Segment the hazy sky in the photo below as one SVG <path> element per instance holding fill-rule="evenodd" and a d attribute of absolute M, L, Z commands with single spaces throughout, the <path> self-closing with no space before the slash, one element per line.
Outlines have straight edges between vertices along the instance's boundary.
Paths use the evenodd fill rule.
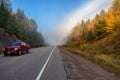
<path fill-rule="evenodd" d="M 82 20 L 83 19 L 87 20 L 86 19 L 90 18 L 90 19 L 94 17 L 96 13 L 100 12 L 101 9 L 106 9 L 111 5 L 113 0 L 11 0 L 12 4 L 13 11 L 15 12 L 17 8 L 19 8 L 23 9 L 27 17 L 35 19 L 38 25 L 40 30 L 45 38 L 46 41 L 50 44 L 55 45 L 63 43 L 64 38 L 67 36 L 75 24 Z"/>

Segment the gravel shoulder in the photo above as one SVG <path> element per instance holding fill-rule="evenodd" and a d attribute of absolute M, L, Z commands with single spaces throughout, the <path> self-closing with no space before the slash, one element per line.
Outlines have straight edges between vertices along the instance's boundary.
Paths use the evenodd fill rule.
<path fill-rule="evenodd" d="M 63 49 L 59 48 L 59 49 L 61 53 L 60 53 L 63 58 L 64 66 L 66 71 L 68 75 L 68 80 L 120 80 L 120 75 L 114 74 L 116 73 L 109 72 L 98 65 L 93 63 L 88 60 L 85 59 L 80 56 L 74 54 Z"/>

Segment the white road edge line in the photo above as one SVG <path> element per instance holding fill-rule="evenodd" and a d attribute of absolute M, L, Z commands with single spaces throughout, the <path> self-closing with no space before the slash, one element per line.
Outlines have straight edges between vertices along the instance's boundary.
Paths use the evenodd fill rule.
<path fill-rule="evenodd" d="M 36 80 L 40 80 L 41 77 L 49 61 L 52 55 L 54 50 L 56 47 L 54 47 L 51 52 L 48 58 L 47 59 L 47 60 L 43 66 L 36 79 Z"/>

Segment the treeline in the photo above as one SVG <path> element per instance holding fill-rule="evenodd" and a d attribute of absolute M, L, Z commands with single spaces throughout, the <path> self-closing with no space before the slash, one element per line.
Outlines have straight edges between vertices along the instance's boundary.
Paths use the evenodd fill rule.
<path fill-rule="evenodd" d="M 68 35 L 68 43 L 64 45 L 63 45 L 65 49 L 70 50 L 72 52 L 82 56 L 83 57 L 101 66 L 107 70 L 111 72 L 117 73 L 120 74 L 120 40 L 120 0 L 114 0 L 112 5 L 107 11 L 103 10 L 98 14 L 96 14 L 95 18 L 91 19 L 91 20 L 89 19 L 86 21 L 83 20 L 74 27 L 71 33 L 71 34 Z"/>
<path fill-rule="evenodd" d="M 36 21 L 34 19 L 30 19 L 27 17 L 26 16 L 24 13 L 25 12 L 21 9 L 19 9 L 15 12 L 17 13 L 13 13 L 12 11 L 11 4 L 9 0 L 6 2 L 6 0 L 0 0 L 0 5 L 1 3 L 0 8 L 0 28 L 4 29 L 10 33 L 12 35 L 14 35 L 21 40 L 26 42 L 27 43 L 28 43 L 33 47 L 43 46 L 44 44 L 44 40 L 42 35 L 40 31 L 38 31 L 38 27 Z"/>
<path fill-rule="evenodd" d="M 102 11 L 98 14 L 96 14 L 95 18 L 91 20 L 89 19 L 86 21 L 82 20 L 80 24 L 79 22 L 73 29 L 71 33 L 71 34 L 68 35 L 68 43 L 73 41 L 73 42 L 77 41 L 81 43 L 92 42 L 97 41 L 95 40 L 100 40 L 104 38 L 110 34 L 111 34 L 117 31 L 120 32 L 120 0 L 114 0 L 113 5 L 108 9 L 109 10 L 105 12 L 105 10 L 100 10 Z"/>

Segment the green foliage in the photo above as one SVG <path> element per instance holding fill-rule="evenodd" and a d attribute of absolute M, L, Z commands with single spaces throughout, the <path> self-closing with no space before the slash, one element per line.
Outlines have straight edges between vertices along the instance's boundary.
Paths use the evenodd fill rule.
<path fill-rule="evenodd" d="M 105 68 L 110 70 L 111 71 L 115 72 L 119 74 L 120 74 L 119 70 L 120 72 L 120 63 L 110 60 L 106 58 L 104 58 L 100 56 L 94 56 L 92 59 L 99 64 Z"/>
<path fill-rule="evenodd" d="M 86 38 L 87 42 L 94 40 L 94 37 L 91 29 L 88 33 Z"/>
<path fill-rule="evenodd" d="M 98 22 L 95 26 L 95 30 L 94 31 L 96 39 L 99 39 L 97 40 L 104 38 L 107 34 L 106 22 L 102 20 L 98 21 Z"/>
<path fill-rule="evenodd" d="M 111 45 L 113 45 L 118 41 L 114 38 L 116 37 L 112 37 L 110 40 Z"/>
<path fill-rule="evenodd" d="M 9 12 L 8 11 L 4 6 L 3 3 L 0 5 L 0 28 L 6 28 L 8 19 Z"/>
<path fill-rule="evenodd" d="M 82 45 L 81 44 L 80 49 L 84 51 L 88 51 L 94 47 L 90 44 L 86 44 L 88 43 Z"/>
<path fill-rule="evenodd" d="M 0 54 L 3 54 L 3 52 L 4 51 L 0 50 Z"/>
<path fill-rule="evenodd" d="M 103 58 L 99 56 L 95 56 L 94 59 L 104 63 L 110 66 L 114 65 L 113 64 L 113 62 L 109 60 Z"/>
<path fill-rule="evenodd" d="M 33 47 L 43 46 L 44 44 L 44 40 L 42 35 L 39 31 L 38 33 L 37 27 L 38 27 L 34 19 L 28 19 L 25 15 L 23 10 L 19 9 L 18 8 L 16 15 L 17 22 L 19 22 L 19 27 L 20 25 L 19 30 L 19 34 L 20 32 L 19 37 L 19 38 L 24 41 L 27 42 Z"/>
<path fill-rule="evenodd" d="M 9 11 L 10 6 L 6 6 L 5 4 L 7 3 L 5 1 L 3 5 L 3 2 L 0 6 L 0 30 L 1 28 L 7 30 L 8 33 L 9 31 L 10 35 L 14 35 L 21 40 L 26 42 L 30 44 L 32 48 L 33 47 L 37 47 L 45 45 L 44 44 L 44 40 L 42 35 L 41 32 L 38 31 L 38 27 L 36 21 L 33 19 L 28 19 L 24 13 L 24 11 L 20 9 L 17 10 L 16 14 L 15 14 L 11 11 Z"/>
<path fill-rule="evenodd" d="M 12 10 L 11 5 L 11 1 L 9 0 L 0 0 L 0 4 L 4 4 L 4 7 L 8 9 L 10 12 Z"/>
<path fill-rule="evenodd" d="M 120 61 L 120 54 L 110 54 L 110 57 L 115 59 L 119 59 Z"/>
<path fill-rule="evenodd" d="M 105 54 L 109 52 L 109 49 L 105 47 L 104 46 L 102 50 L 101 48 L 101 53 Z"/>
<path fill-rule="evenodd" d="M 7 24 L 7 31 L 11 32 L 10 33 L 15 35 L 18 36 L 19 30 L 18 29 L 20 28 L 17 27 L 18 25 L 14 14 L 13 16 L 9 13 Z"/>
<path fill-rule="evenodd" d="M 4 28 L 0 28 L 0 30 L 6 30 Z"/>

